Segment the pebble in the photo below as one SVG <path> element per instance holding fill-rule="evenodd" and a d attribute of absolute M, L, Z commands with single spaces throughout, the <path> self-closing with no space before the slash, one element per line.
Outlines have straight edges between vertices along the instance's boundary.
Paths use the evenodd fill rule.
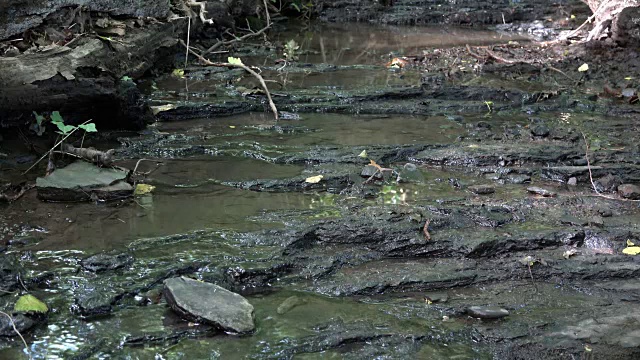
<path fill-rule="evenodd" d="M 556 193 L 550 190 L 545 189 L 538 187 L 533 186 L 527 188 L 527 192 L 535 194 L 540 195 L 544 197 L 555 197 Z"/>
<path fill-rule="evenodd" d="M 567 185 L 572 186 L 576 186 L 577 184 L 577 179 L 576 177 L 572 177 L 568 179 L 567 184 Z"/>
<path fill-rule="evenodd" d="M 483 319 L 496 319 L 508 316 L 510 312 L 505 309 L 495 306 L 472 306 L 468 308 L 467 307 L 466 311 L 470 316 Z"/>
<path fill-rule="evenodd" d="M 468 187 L 469 190 L 474 193 L 480 195 L 486 195 L 494 193 L 495 191 L 494 187 L 493 187 L 489 185 L 473 185 Z"/>

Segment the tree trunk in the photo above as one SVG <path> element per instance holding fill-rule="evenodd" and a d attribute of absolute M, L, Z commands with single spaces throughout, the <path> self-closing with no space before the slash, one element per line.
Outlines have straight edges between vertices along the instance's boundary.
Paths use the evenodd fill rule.
<path fill-rule="evenodd" d="M 589 6 L 593 13 L 593 18 L 594 26 L 588 35 L 587 40 L 596 40 L 611 37 L 615 40 L 622 43 L 634 43 L 640 40 L 640 36 L 638 36 L 638 28 L 640 25 L 640 13 L 638 9 L 640 2 L 639 0 L 582 0 Z"/>

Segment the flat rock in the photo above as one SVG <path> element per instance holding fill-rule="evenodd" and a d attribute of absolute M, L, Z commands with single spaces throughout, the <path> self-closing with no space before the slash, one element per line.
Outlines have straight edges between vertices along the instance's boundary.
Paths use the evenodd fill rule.
<path fill-rule="evenodd" d="M 37 178 L 36 183 L 39 199 L 47 201 L 85 201 L 95 199 L 107 200 L 118 199 L 131 196 L 133 195 L 133 187 L 126 180 L 130 171 L 114 168 L 100 168 L 84 161 L 77 161 L 63 168 L 57 169 L 49 176 Z"/>
<path fill-rule="evenodd" d="M 225 331 L 237 333 L 249 333 L 255 329 L 253 316 L 254 308 L 245 298 L 238 294 L 234 293 L 214 284 L 199 281 L 184 277 L 177 277 L 164 280 L 164 294 L 167 301 L 173 310 L 185 317 L 194 320 L 208 323 L 218 327 Z"/>
<path fill-rule="evenodd" d="M 491 194 L 495 192 L 495 188 L 493 186 L 487 185 L 473 185 L 468 187 L 469 190 L 474 193 L 480 195 L 486 195 Z"/>
<path fill-rule="evenodd" d="M 496 319 L 508 316 L 509 312 L 505 309 L 495 306 L 472 306 L 468 308 L 467 307 L 466 311 L 470 316 L 483 319 Z"/>
<path fill-rule="evenodd" d="M 636 200 L 640 199 L 640 187 L 636 185 L 632 184 L 623 184 L 619 186 L 618 187 L 618 192 L 621 197 L 628 199 Z"/>
<path fill-rule="evenodd" d="M 527 188 L 527 192 L 545 197 L 555 197 L 556 193 L 553 191 L 538 187 L 532 186 Z"/>

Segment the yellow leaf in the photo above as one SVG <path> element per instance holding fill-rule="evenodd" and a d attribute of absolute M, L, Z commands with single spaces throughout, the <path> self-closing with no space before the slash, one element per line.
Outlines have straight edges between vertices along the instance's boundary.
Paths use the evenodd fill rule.
<path fill-rule="evenodd" d="M 134 194 L 138 196 L 139 195 L 144 195 L 152 192 L 155 188 L 156 187 L 148 184 L 137 184 L 135 190 Z"/>
<path fill-rule="evenodd" d="M 572 14 L 570 17 L 572 20 L 576 18 L 576 16 Z"/>
<path fill-rule="evenodd" d="M 589 70 L 589 65 L 585 63 L 579 67 L 578 70 L 580 72 L 587 72 L 585 71 Z"/>
<path fill-rule="evenodd" d="M 48 312 L 48 308 L 46 304 L 34 296 L 29 294 L 27 294 L 20 297 L 15 304 L 14 311 L 21 312 L 40 312 L 44 313 Z"/>
<path fill-rule="evenodd" d="M 237 127 L 233 125 L 230 125 L 229 128 L 234 129 Z"/>
<path fill-rule="evenodd" d="M 167 105 L 154 106 L 150 106 L 151 109 L 153 114 L 156 115 L 161 112 L 162 112 L 174 109 L 176 108 L 176 105 L 174 104 L 165 104 Z"/>
<path fill-rule="evenodd" d="M 622 252 L 625 254 L 630 255 L 636 255 L 640 254 L 640 246 L 632 246 L 630 247 L 624 248 Z"/>
<path fill-rule="evenodd" d="M 183 78 L 184 76 L 184 70 L 182 69 L 174 69 L 172 73 L 172 75 L 179 78 Z"/>
<path fill-rule="evenodd" d="M 628 76 L 623 79 L 625 80 L 632 80 L 635 78 L 633 77 Z"/>
<path fill-rule="evenodd" d="M 310 183 L 313 184 L 318 183 L 322 180 L 323 176 L 324 175 L 316 175 L 318 176 L 314 176 L 306 178 L 305 181 L 306 183 Z"/>
<path fill-rule="evenodd" d="M 241 59 L 239 58 L 232 57 L 228 57 L 227 62 L 230 64 L 238 65 L 242 65 L 243 64 Z"/>
<path fill-rule="evenodd" d="M 630 240 L 628 239 L 627 238 L 626 243 L 628 247 L 636 245 Z"/>
<path fill-rule="evenodd" d="M 363 150 L 358 156 L 362 158 L 367 158 L 368 156 L 366 150 Z"/>

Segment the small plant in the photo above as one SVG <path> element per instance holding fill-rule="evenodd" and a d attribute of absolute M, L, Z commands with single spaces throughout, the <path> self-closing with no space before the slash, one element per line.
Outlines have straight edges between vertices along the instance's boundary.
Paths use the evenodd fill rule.
<path fill-rule="evenodd" d="M 28 172 L 47 156 L 51 156 L 56 148 L 61 145 L 64 141 L 79 129 L 84 130 L 83 139 L 87 132 L 97 132 L 96 125 L 88 120 L 81 124 L 76 126 L 74 125 L 67 125 L 58 111 L 54 111 L 50 115 L 48 120 L 59 129 L 55 132 L 63 136 L 61 140 L 56 140 L 56 144 L 28 169 L 23 174 Z M 36 119 L 36 125 L 35 130 L 38 135 L 42 135 L 45 130 L 44 124 L 47 119 L 45 116 L 39 114 L 34 111 L 33 113 Z"/>
<path fill-rule="evenodd" d="M 311 18 L 312 13 L 314 5 L 312 1 L 296 0 L 290 4 L 291 9 L 292 8 L 300 14 L 300 18 L 304 19 L 305 20 L 310 20 Z"/>
<path fill-rule="evenodd" d="M 286 61 L 288 62 L 297 61 L 299 57 L 297 52 L 300 47 L 298 43 L 294 40 L 292 39 L 285 43 L 284 48 L 283 55 Z"/>

